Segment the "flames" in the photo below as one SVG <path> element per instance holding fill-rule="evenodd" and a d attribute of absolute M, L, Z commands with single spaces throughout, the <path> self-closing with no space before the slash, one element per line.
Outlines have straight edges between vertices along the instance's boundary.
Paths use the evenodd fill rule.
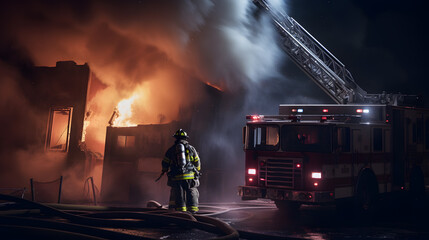
<path fill-rule="evenodd" d="M 117 127 L 125 127 L 135 126 L 139 125 L 132 120 L 133 114 L 133 104 L 135 101 L 139 96 L 135 94 L 128 99 L 124 99 L 120 101 L 117 105 L 109 122 L 110 125 Z"/>

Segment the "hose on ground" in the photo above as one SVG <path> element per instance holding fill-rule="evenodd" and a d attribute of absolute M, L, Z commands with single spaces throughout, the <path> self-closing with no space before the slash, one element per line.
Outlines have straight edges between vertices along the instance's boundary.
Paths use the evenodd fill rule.
<path fill-rule="evenodd" d="M 224 234 L 214 239 L 278 239 L 297 240 L 303 238 L 270 235 L 259 233 L 240 230 L 236 230 L 226 223 L 210 216 L 220 215 L 230 211 L 250 209 L 269 209 L 274 207 L 257 206 L 259 205 L 232 208 L 216 207 L 211 207 L 221 211 L 192 215 L 186 212 L 173 212 L 166 209 L 156 208 L 137 208 L 121 207 L 91 206 L 67 204 L 42 204 L 15 197 L 0 194 L 0 200 L 4 200 L 18 203 L 20 205 L 13 207 L 30 208 L 35 210 L 9 210 L 0 212 L 0 232 L 21 231 L 19 236 L 25 236 L 33 230 L 41 236 L 50 236 L 51 232 L 62 231 L 61 234 L 69 233 L 77 239 L 154 239 L 146 237 L 137 236 L 110 230 L 102 229 L 99 227 L 111 227 L 116 228 L 121 227 L 128 228 L 161 226 L 165 227 L 167 223 L 175 224 L 181 227 L 188 228 L 194 228 L 217 234 Z M 72 223 L 61 222 L 41 219 L 20 217 L 13 217 L 7 215 L 18 215 L 33 214 L 36 213 L 44 213 L 56 217 L 61 217 L 70 221 Z M 130 220 L 111 220 L 112 218 L 117 219 L 132 219 Z M 8 209 L 12 208 L 14 204 L 8 204 Z M 22 227 L 23 224 L 29 227 L 27 228 Z"/>
<path fill-rule="evenodd" d="M 52 230 L 60 231 L 64 234 L 65 233 L 71 233 L 72 236 L 74 232 L 75 233 L 80 234 L 84 236 L 91 236 L 96 237 L 102 239 L 111 239 L 116 240 L 127 239 L 131 240 L 138 239 L 153 239 L 151 238 L 139 237 L 119 232 L 113 231 L 82 225 L 70 223 L 61 222 L 49 220 L 32 218 L 24 217 L 0 216 L 0 224 L 6 227 L 9 227 L 13 229 L 19 230 L 19 227 L 26 226 L 35 229 L 34 235 L 40 237 L 44 235 L 43 229 L 48 233 Z M 15 235 L 12 239 L 19 239 L 15 234 L 20 234 L 19 232 L 11 232 Z M 85 239 L 84 237 L 82 238 L 75 238 L 78 239 Z M 56 239 L 62 239 L 61 237 Z M 28 231 L 32 229 L 27 229 Z"/>
<path fill-rule="evenodd" d="M 116 212 L 114 216 L 113 213 L 107 213 L 103 216 L 107 218 L 116 217 L 129 219 L 133 220 L 115 220 L 83 216 L 76 215 L 62 211 L 46 205 L 6 195 L 0 194 L 0 200 L 12 201 L 21 204 L 22 204 L 26 207 L 39 209 L 45 214 L 56 217 L 60 217 L 76 224 L 83 224 L 94 227 L 112 227 L 116 228 L 120 227 L 129 228 L 136 228 L 141 227 L 150 222 L 151 226 L 155 223 L 161 224 L 164 226 L 168 223 L 172 223 L 181 226 L 196 228 L 202 230 L 219 235 L 220 233 L 225 235 L 218 237 L 221 239 L 238 239 L 238 232 L 227 224 L 226 223 L 214 218 L 210 220 L 206 219 L 201 220 L 201 222 L 189 220 L 174 216 L 169 216 L 157 214 L 129 212 Z"/>
<path fill-rule="evenodd" d="M 281 236 L 271 235 L 253 232 L 238 230 L 240 238 L 251 240 L 302 240 L 306 238 L 301 238 L 291 237 Z"/>
<path fill-rule="evenodd" d="M 2 239 L 50 239 L 74 240 L 78 239 L 83 240 L 102 240 L 103 238 L 72 232 L 68 232 L 60 230 L 23 226 L 0 225 L 0 234 L 2 237 Z"/>

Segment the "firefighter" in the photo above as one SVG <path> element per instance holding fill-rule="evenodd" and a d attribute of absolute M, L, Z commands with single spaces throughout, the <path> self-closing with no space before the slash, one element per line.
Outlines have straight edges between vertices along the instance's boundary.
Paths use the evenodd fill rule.
<path fill-rule="evenodd" d="M 185 131 L 181 129 L 178 129 L 173 136 L 176 139 L 174 145 L 168 149 L 162 162 L 162 173 L 168 172 L 168 184 L 171 188 L 171 194 L 169 206 L 174 204 L 176 211 L 188 211 L 192 213 L 198 212 L 198 203 L 199 193 L 197 187 L 199 186 L 200 166 L 200 160 L 197 152 L 194 147 L 190 145 L 187 141 L 189 137 Z"/>

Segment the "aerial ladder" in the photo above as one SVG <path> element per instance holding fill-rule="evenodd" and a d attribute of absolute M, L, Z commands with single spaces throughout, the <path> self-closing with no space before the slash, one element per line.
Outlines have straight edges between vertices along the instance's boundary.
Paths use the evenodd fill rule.
<path fill-rule="evenodd" d="M 269 4 L 267 0 L 252 0 L 260 8 L 266 10 L 271 17 L 281 37 L 281 45 L 283 49 L 300 68 L 323 90 L 338 104 L 375 104 L 402 105 L 411 102 L 416 103 L 419 96 L 398 94 L 387 94 L 384 92 L 381 94 L 369 94 L 360 87 L 354 80 L 352 75 L 342 62 L 340 61 L 319 42 L 295 20 L 282 11 L 275 8 Z"/>

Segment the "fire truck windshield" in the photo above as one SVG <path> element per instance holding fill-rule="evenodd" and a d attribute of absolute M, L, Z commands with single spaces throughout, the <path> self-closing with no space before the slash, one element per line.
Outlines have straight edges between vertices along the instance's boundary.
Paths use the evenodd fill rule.
<path fill-rule="evenodd" d="M 277 151 L 279 148 L 279 127 L 276 125 L 255 125 L 251 124 L 253 125 L 248 125 L 248 130 L 246 138 L 246 149 L 252 149 L 272 151 Z"/>
<path fill-rule="evenodd" d="M 296 125 L 284 125 L 281 129 L 282 150 L 290 152 L 330 152 L 332 148 L 331 145 L 331 134 L 330 127 L 326 126 Z"/>
<path fill-rule="evenodd" d="M 331 152 L 332 146 L 332 133 L 330 126 L 314 125 L 285 125 L 281 126 L 274 124 L 248 124 L 247 129 L 245 147 L 247 149 L 251 149 L 267 151 L 276 151 L 280 150 L 286 152 Z"/>

